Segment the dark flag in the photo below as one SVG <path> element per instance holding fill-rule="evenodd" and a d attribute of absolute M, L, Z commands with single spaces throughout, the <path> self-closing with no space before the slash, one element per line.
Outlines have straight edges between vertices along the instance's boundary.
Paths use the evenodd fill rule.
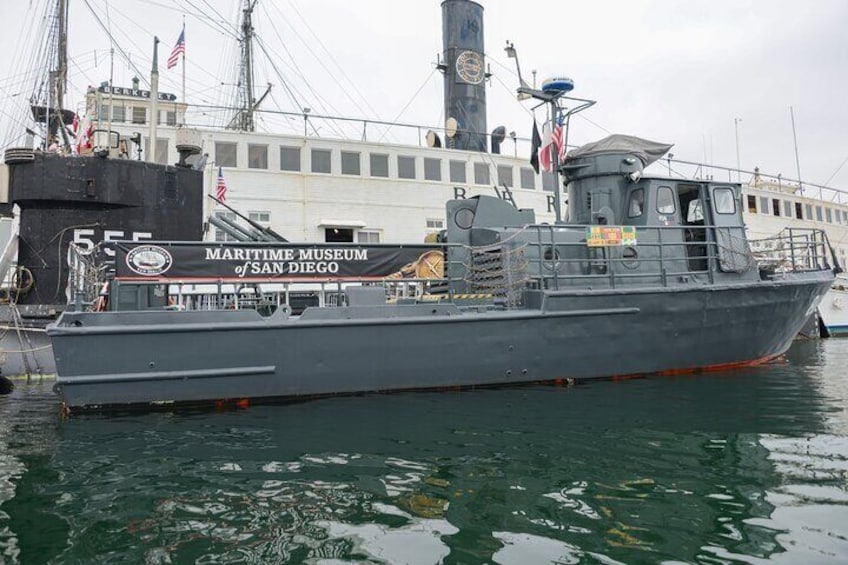
<path fill-rule="evenodd" d="M 538 152 L 541 146 L 542 140 L 536 123 L 534 119 L 531 140 L 531 150 L 530 163 L 536 173 L 539 174 L 539 157 Z"/>

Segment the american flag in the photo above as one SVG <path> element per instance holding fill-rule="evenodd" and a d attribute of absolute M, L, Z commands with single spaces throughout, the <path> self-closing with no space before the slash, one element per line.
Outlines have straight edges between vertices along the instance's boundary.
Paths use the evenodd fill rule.
<path fill-rule="evenodd" d="M 216 195 L 217 199 L 221 202 L 224 202 L 226 199 L 226 195 L 227 189 L 225 180 L 222 172 L 222 168 L 220 166 L 217 179 L 216 190 L 217 190 Z"/>
<path fill-rule="evenodd" d="M 557 152 L 558 161 L 559 165 L 563 163 L 565 156 L 566 148 L 564 144 L 564 124 L 565 120 L 564 116 L 560 114 L 557 118 L 555 126 L 552 135 L 552 143 Z"/>
<path fill-rule="evenodd" d="M 185 32 L 184 27 L 168 59 L 167 64 L 167 68 L 170 69 L 174 67 L 178 64 L 179 57 L 182 53 L 183 57 L 185 53 Z"/>

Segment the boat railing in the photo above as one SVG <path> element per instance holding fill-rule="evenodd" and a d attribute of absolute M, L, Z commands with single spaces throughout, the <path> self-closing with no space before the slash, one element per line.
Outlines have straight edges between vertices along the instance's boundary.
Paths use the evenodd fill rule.
<path fill-rule="evenodd" d="M 608 242 L 593 241 L 598 226 L 544 224 L 503 231 L 507 236 L 497 243 L 478 247 L 447 243 L 440 247 L 446 253 L 444 278 L 379 277 L 245 280 L 214 278 L 188 281 L 158 277 L 148 280 L 112 278 L 108 294 L 103 287 L 108 277 L 108 265 L 97 264 L 94 254 L 71 245 L 71 298 L 79 310 L 157 308 L 180 310 L 254 309 L 268 316 L 285 304 L 294 315 L 311 306 L 334 307 L 351 305 L 347 288 L 362 286 L 382 287 L 386 303 L 396 303 L 446 299 L 471 306 L 485 304 L 508 308 L 522 306 L 527 291 L 641 287 L 667 287 L 685 284 L 715 284 L 775 278 L 790 272 L 826 270 L 833 268 L 827 236 L 822 230 L 790 228 L 771 238 L 748 241 L 743 227 L 706 225 L 676 226 L 602 226 L 614 238 Z M 107 293 L 112 304 L 104 304 Z"/>
<path fill-rule="evenodd" d="M 529 234 L 525 239 L 530 284 L 544 289 L 557 290 L 576 287 L 591 287 L 606 286 L 610 288 L 635 285 L 653 285 L 664 286 L 692 282 L 714 283 L 717 273 L 745 273 L 756 265 L 747 246 L 744 231 L 742 227 L 690 226 L 631 226 L 630 238 L 607 245 L 589 245 L 586 232 L 593 226 L 579 225 L 544 225 L 528 226 Z M 613 231 L 623 226 L 609 226 Z"/>
<path fill-rule="evenodd" d="M 831 269 L 836 266 L 827 235 L 823 230 L 810 228 L 786 228 L 774 236 L 750 241 L 752 251 L 757 260 L 761 270 L 777 274 L 802 271 Z"/>
<path fill-rule="evenodd" d="M 460 269 L 466 287 L 475 287 L 479 270 L 488 275 L 489 292 L 507 298 L 507 304 L 513 304 L 516 286 L 553 290 L 585 288 L 644 286 L 668 286 L 693 283 L 702 284 L 728 283 L 734 280 L 758 280 L 763 276 L 773 277 L 777 273 L 826 270 L 831 269 L 826 236 L 821 230 L 791 229 L 778 238 L 770 238 L 775 257 L 779 259 L 779 268 L 773 268 L 768 257 L 754 251 L 742 226 L 691 225 L 687 226 L 630 226 L 629 237 L 610 245 L 589 245 L 591 225 L 536 225 L 523 228 L 523 237 L 511 236 L 509 244 L 491 245 L 466 254 Z M 484 262 L 477 263 L 476 256 L 484 257 Z M 614 231 L 623 227 L 608 226 Z"/>

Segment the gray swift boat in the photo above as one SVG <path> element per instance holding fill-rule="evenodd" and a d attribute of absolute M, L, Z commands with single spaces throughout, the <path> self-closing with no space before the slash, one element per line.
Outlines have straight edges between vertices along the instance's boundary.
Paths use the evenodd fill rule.
<path fill-rule="evenodd" d="M 517 209 L 504 200 L 486 196 L 447 202 L 445 234 L 437 244 L 411 246 L 272 243 L 119 243 L 109 293 L 96 301 L 101 311 L 67 311 L 48 330 L 55 352 L 58 392 L 70 410 L 132 405 L 256 400 L 396 390 L 509 385 L 518 383 L 668 373 L 760 363 L 784 353 L 835 277 L 825 234 L 816 230 L 790 230 L 782 241 L 760 251 L 746 239 L 738 184 L 648 177 L 642 169 L 669 148 L 634 138 L 614 136 L 571 152 L 562 169 L 568 182 L 568 218 L 558 225 L 536 224 L 533 211 Z M 317 305 L 293 304 L 299 288 L 320 282 L 325 293 Z"/>

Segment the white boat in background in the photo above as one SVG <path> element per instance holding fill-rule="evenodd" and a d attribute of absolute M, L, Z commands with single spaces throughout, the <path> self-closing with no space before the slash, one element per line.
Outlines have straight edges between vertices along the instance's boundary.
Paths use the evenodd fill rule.
<path fill-rule="evenodd" d="M 829 292 L 825 296 L 819 306 L 819 312 L 827 337 L 848 336 L 848 277 L 840 275 Z"/>
<path fill-rule="evenodd" d="M 751 239 L 761 239 L 775 236 L 785 228 L 816 228 L 825 231 L 839 266 L 844 270 L 848 261 L 848 193 L 837 189 L 783 180 L 778 177 L 767 178 L 755 169 L 750 184 L 743 185 L 744 219 Z M 821 334 L 826 337 L 848 335 L 848 280 L 843 273 L 837 279 L 832 289 L 826 294 L 819 307 Z"/>

